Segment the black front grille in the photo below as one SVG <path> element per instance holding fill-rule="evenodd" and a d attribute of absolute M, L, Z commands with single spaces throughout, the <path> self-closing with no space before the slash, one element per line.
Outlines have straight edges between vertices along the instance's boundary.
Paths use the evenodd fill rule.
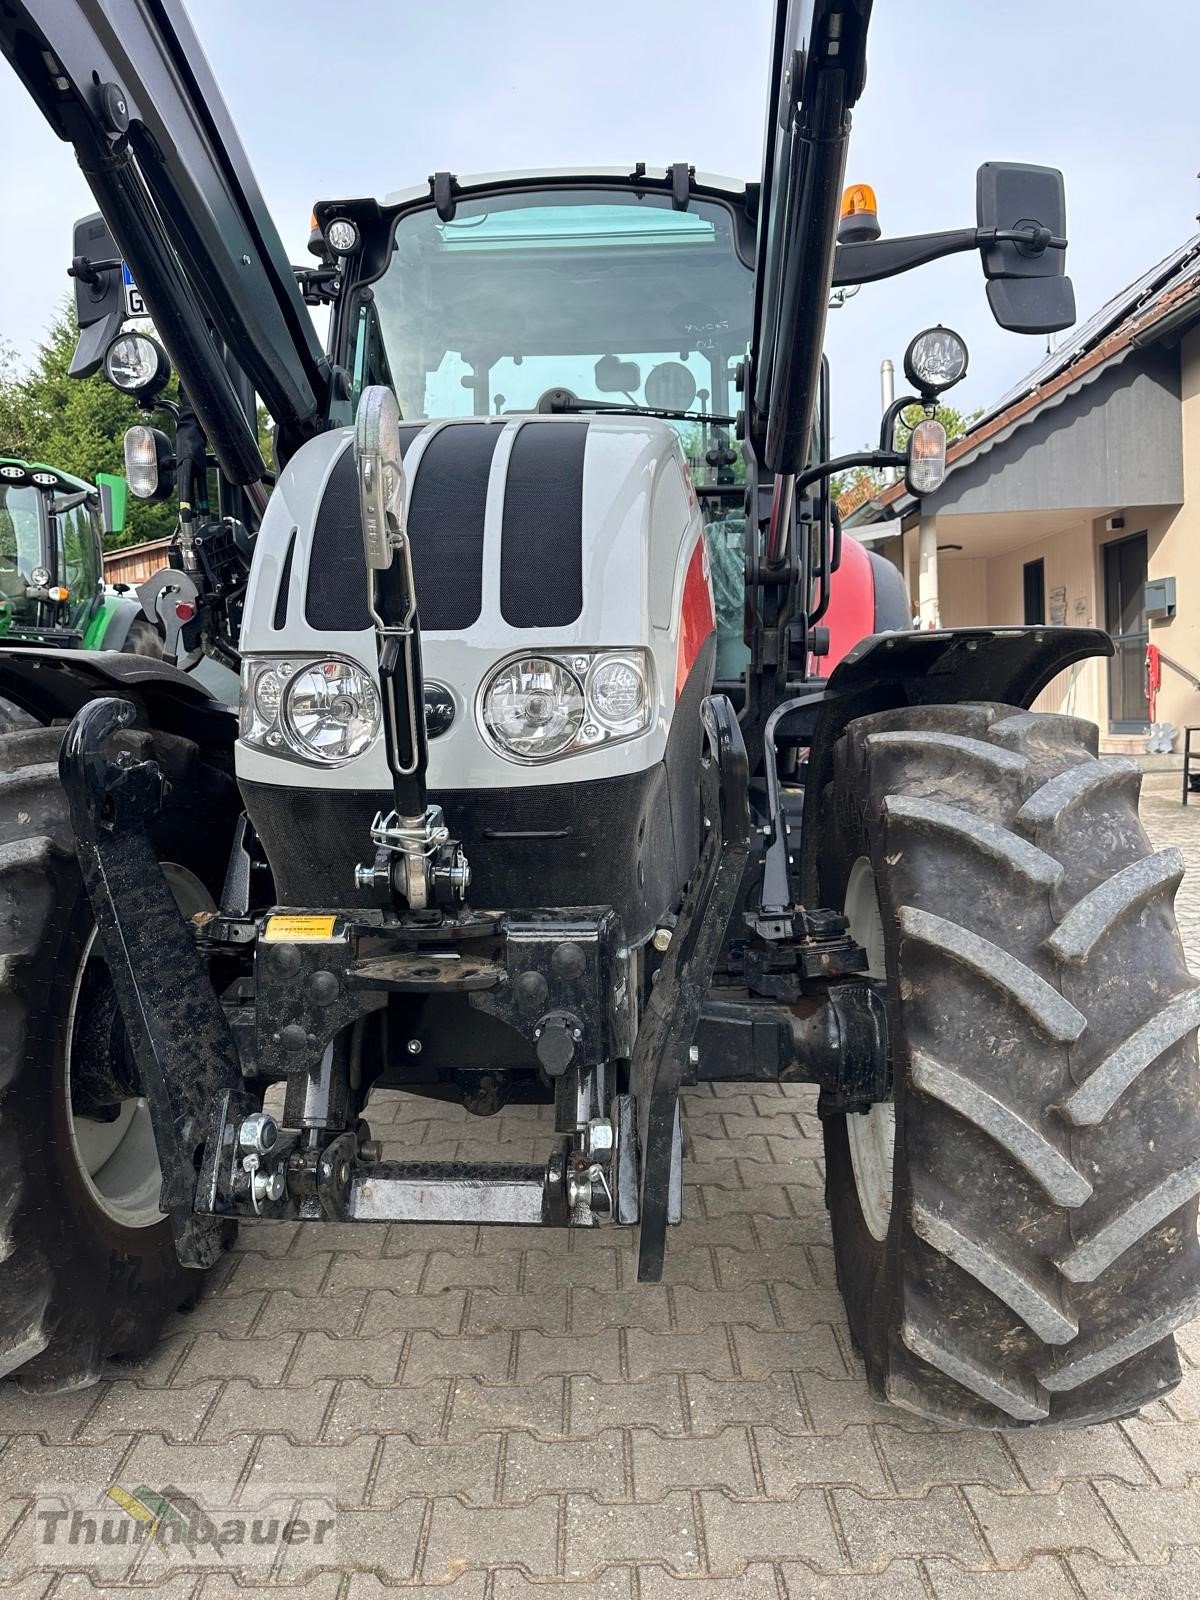
<path fill-rule="evenodd" d="M 461 631 L 477 621 L 482 609 L 482 580 L 485 509 L 491 462 L 502 429 L 499 425 L 479 423 L 447 426 L 435 434 L 424 450 L 411 492 L 408 525 L 421 626 L 427 631 Z"/>
<path fill-rule="evenodd" d="M 372 626 L 367 603 L 366 569 L 355 465 L 351 446 L 348 442 L 330 473 L 316 519 L 310 557 L 305 600 L 305 617 L 310 626 L 321 631 L 358 631 Z"/>
<path fill-rule="evenodd" d="M 675 821 L 666 765 L 658 764 L 639 773 L 575 784 L 431 792 L 430 800 L 443 805 L 450 834 L 462 842 L 472 869 L 471 905 L 480 909 L 613 905 L 630 939 L 644 940 L 660 913 L 675 903 L 683 883 L 676 873 Z M 354 866 L 372 857 L 369 827 L 376 812 L 392 806 L 389 792 L 333 789 L 292 789 L 241 779 L 240 786 L 246 808 L 272 869 L 277 904 L 298 907 L 339 908 L 372 905 L 371 893 L 354 887 Z"/>
<path fill-rule="evenodd" d="M 508 468 L 504 503 L 500 585 L 501 616 L 512 626 L 523 628 L 563 627 L 577 620 L 582 610 L 582 515 L 583 469 L 588 422 L 526 423 L 517 434 Z"/>

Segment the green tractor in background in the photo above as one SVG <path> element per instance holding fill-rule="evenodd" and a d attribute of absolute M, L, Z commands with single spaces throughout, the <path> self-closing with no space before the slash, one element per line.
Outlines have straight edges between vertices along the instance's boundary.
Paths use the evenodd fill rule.
<path fill-rule="evenodd" d="M 104 536 L 119 534 L 124 528 L 127 488 L 124 477 L 100 473 L 93 484 L 46 465 L 0 455 L 0 641 L 7 645 L 114 651 L 161 657 L 162 638 L 134 595 L 106 588 L 103 575 Z"/>

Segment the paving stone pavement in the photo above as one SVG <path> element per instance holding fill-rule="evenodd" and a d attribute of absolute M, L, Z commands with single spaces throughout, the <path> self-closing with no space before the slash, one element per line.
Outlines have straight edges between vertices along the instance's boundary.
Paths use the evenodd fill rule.
<path fill-rule="evenodd" d="M 807 1090 L 716 1085 L 688 1093 L 687 1219 L 673 1235 L 663 1285 L 636 1287 L 631 1238 L 615 1230 L 590 1236 L 497 1229 L 343 1228 L 281 1224 L 246 1228 L 195 1311 L 173 1319 L 155 1355 L 84 1392 L 34 1402 L 0 1385 L 0 1596 L 118 1595 L 157 1585 L 174 1600 L 247 1597 L 282 1585 L 307 1600 L 370 1600 L 397 1588 L 415 1600 L 532 1600 L 539 1585 L 599 1600 L 808 1600 L 1179 1600 L 1200 1595 L 1200 1324 L 1182 1332 L 1186 1376 L 1178 1392 L 1131 1422 L 1079 1431 L 960 1432 L 931 1426 L 870 1399 L 835 1290 L 813 1095 Z M 112 1483 L 254 1508 L 277 1489 L 336 1497 L 336 1555 L 301 1537 L 274 1556 L 228 1547 L 216 1572 L 144 1542 L 135 1567 L 113 1567 L 113 1551 L 79 1542 L 75 1573 L 49 1569 L 39 1551 L 31 1495 L 56 1482 L 97 1503 Z M 544 1112 L 517 1106 L 488 1121 L 434 1102 L 388 1094 L 370 1112 L 389 1153 L 529 1159 L 551 1136 Z M 1183 812 L 1165 784 L 1149 784 L 1143 814 L 1155 845 L 1177 844 L 1195 865 L 1179 899 L 1192 967 L 1200 972 L 1200 806 Z"/>

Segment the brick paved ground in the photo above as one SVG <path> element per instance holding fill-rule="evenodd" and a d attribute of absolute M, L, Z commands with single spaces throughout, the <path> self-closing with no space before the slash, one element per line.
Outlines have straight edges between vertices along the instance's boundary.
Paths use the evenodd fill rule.
<path fill-rule="evenodd" d="M 688 1095 L 688 1220 L 674 1233 L 664 1285 L 636 1288 L 626 1235 L 272 1226 L 247 1229 L 197 1310 L 175 1319 L 154 1359 L 87 1392 L 32 1404 L 9 1386 L 0 1389 L 0 1539 L 0 1595 L 127 1594 L 126 1582 L 36 1571 L 29 1495 L 44 1482 L 200 1487 L 248 1502 L 277 1483 L 335 1486 L 340 1508 L 336 1570 L 313 1569 L 313 1550 L 296 1547 L 271 1569 L 229 1553 L 227 1574 L 197 1574 L 185 1556 L 146 1551 L 132 1579 L 183 1596 L 244 1596 L 273 1581 L 311 1599 L 438 1590 L 450 1600 L 527 1600 L 538 1583 L 605 1600 L 679 1600 L 722 1593 L 740 1600 L 1182 1600 L 1200 1593 L 1200 1325 L 1182 1334 L 1188 1376 L 1174 1396 L 1131 1423 L 1076 1432 L 961 1433 L 930 1427 L 870 1400 L 840 1312 L 821 1191 L 820 1139 L 809 1092 L 718 1087 Z M 531 1107 L 485 1122 L 443 1105 L 391 1096 L 371 1114 L 393 1152 L 530 1159 L 549 1139 L 549 1122 Z M 1144 811 L 1155 843 L 1179 843 L 1198 865 L 1179 909 L 1200 971 L 1200 807 L 1183 813 L 1165 784 L 1153 784 Z"/>

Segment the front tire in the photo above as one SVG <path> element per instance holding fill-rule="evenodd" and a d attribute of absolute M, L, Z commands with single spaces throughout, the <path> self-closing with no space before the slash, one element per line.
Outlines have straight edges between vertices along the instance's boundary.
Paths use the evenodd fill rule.
<path fill-rule="evenodd" d="M 90 906 L 80 878 L 57 762 L 63 729 L 34 726 L 0 733 L 0 1376 L 17 1375 L 24 1388 L 55 1392 L 95 1383 L 110 1356 L 139 1357 L 150 1350 L 167 1315 L 196 1297 L 204 1276 L 178 1263 L 168 1220 L 158 1212 L 152 1132 L 133 1086 L 114 1119 L 87 1098 L 87 1061 L 124 1047 L 114 997 L 94 941 Z M 174 863 L 171 880 L 184 912 L 221 881 L 221 849 L 229 831 L 219 825 L 224 783 L 210 781 L 187 741 L 172 740 L 171 760 L 176 784 L 155 832 L 161 856 Z"/>
<path fill-rule="evenodd" d="M 895 1079 L 894 1106 L 826 1121 L 827 1189 L 837 1266 L 851 1327 L 876 1392 L 921 1415 L 984 1426 L 1093 1422 L 1128 1415 L 1172 1389 L 1181 1374 L 1172 1332 L 1199 1312 L 1200 1079 L 1195 1040 L 1200 994 L 1185 965 L 1172 908 L 1183 865 L 1177 850 L 1152 851 L 1138 820 L 1139 769 L 1131 761 L 1097 758 L 1094 726 L 996 704 L 910 708 L 859 719 L 840 740 L 825 803 L 821 903 L 844 907 L 887 988 Z"/>

